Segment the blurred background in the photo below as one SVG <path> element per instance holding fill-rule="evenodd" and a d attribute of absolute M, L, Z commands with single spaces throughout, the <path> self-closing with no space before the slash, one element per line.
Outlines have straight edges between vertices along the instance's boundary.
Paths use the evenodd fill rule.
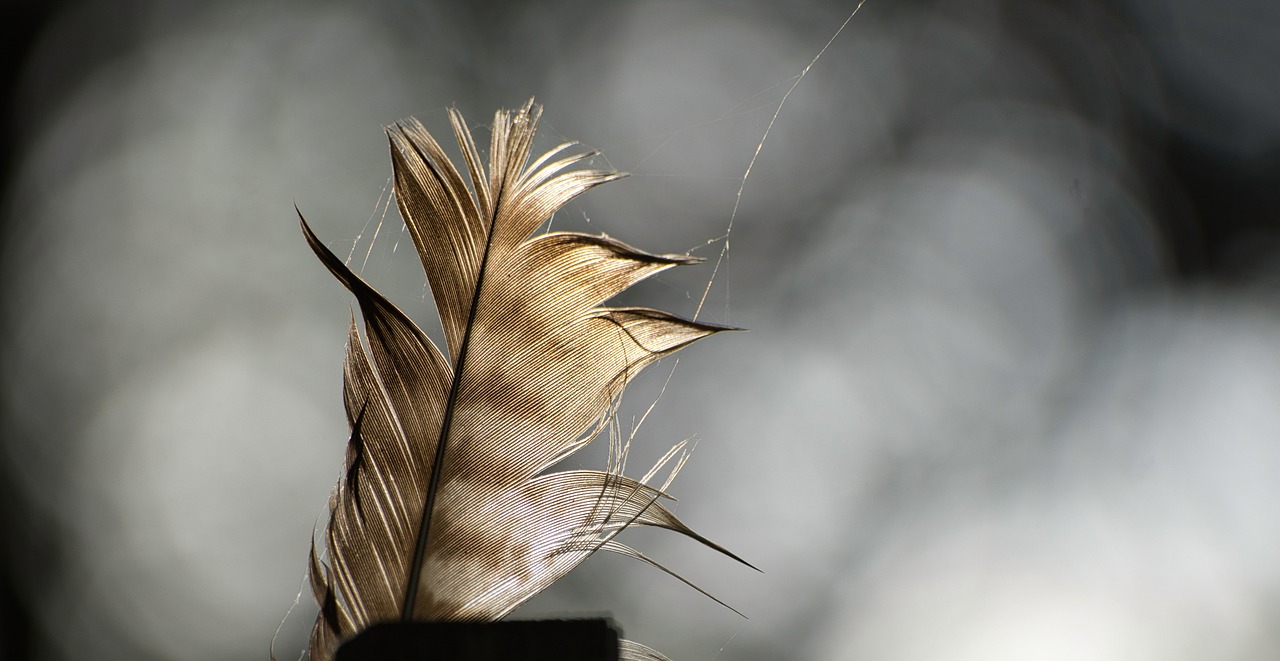
<path fill-rule="evenodd" d="M 627 300 L 693 315 L 720 251 L 730 245 L 699 318 L 750 328 L 686 350 L 665 394 L 637 437 L 633 473 L 680 439 L 697 438 L 697 452 L 672 489 L 683 519 L 763 569 L 758 575 L 672 534 L 634 534 L 629 541 L 748 614 L 746 621 L 649 567 L 618 557 L 595 557 L 519 615 L 611 612 L 629 636 L 682 660 L 1252 660 L 1280 658 L 1280 113 L 1280 4 L 1267 0 L 871 0 L 790 95 L 732 213 L 747 164 L 788 87 L 852 10 L 852 2 L 187 2 L 9 2 L 5 11 L 6 65 L 0 393 L 0 657 L 7 659 L 262 659 L 281 620 L 277 656 L 297 659 L 314 614 L 309 595 L 285 618 L 302 584 L 309 539 L 340 469 L 347 432 L 340 405 L 341 362 L 351 299 L 309 253 L 296 226 L 295 203 L 327 242 L 429 328 L 434 312 L 389 195 L 389 159 L 381 125 L 412 114 L 447 135 L 446 106 L 461 108 L 485 144 L 493 110 L 537 97 L 546 107 L 538 148 L 574 138 L 603 153 L 593 162 L 634 176 L 594 191 L 557 214 L 554 227 L 606 233 L 648 250 L 702 254 L 709 262 L 647 282 Z M 629 392 L 624 428 L 653 400 L 675 361 L 663 362 Z"/>

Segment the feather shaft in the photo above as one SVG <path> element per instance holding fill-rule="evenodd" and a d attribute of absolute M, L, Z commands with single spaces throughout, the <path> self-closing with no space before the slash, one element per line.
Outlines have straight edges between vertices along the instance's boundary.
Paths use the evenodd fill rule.
<path fill-rule="evenodd" d="M 416 601 L 416 597 L 429 537 L 431 520 L 441 480 L 446 450 L 464 374 L 476 316 L 484 286 L 485 277 L 495 233 L 491 225 L 485 241 L 463 337 L 457 354 L 455 368 L 436 446 L 436 452 L 428 485 L 415 549 L 406 586 L 401 617 L 402 621 L 411 621 Z M 500 190 L 498 200 L 502 199 Z"/>

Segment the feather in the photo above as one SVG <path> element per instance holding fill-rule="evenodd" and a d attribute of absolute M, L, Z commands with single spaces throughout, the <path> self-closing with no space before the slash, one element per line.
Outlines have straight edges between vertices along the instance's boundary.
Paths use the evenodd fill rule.
<path fill-rule="evenodd" d="M 697 260 L 685 255 L 652 255 L 607 237 L 561 232 L 532 235 L 555 211 L 585 191 L 624 176 L 616 172 L 573 168 L 590 156 L 564 144 L 529 162 L 540 108 L 531 101 L 514 113 L 499 110 L 494 118 L 487 170 L 461 113 L 449 111 L 471 184 L 470 188 L 434 138 L 413 118 L 388 127 L 397 204 L 418 252 L 442 324 L 446 346 L 443 353 L 410 318 L 334 256 L 299 215 L 306 240 L 328 270 L 355 296 L 364 323 L 363 338 L 353 314 L 344 365 L 344 402 L 351 430 L 343 475 L 333 490 L 321 550 L 313 539 L 309 563 L 310 582 L 319 607 L 310 647 L 312 659 L 330 659 L 339 643 L 374 623 L 398 620 L 497 620 L 551 584 L 601 548 L 653 562 L 613 538 L 629 525 L 657 526 L 684 534 L 734 558 L 732 554 L 688 529 L 661 502 L 665 490 L 622 475 L 616 460 L 605 471 L 546 471 L 605 431 L 622 390 L 645 365 L 725 328 L 650 309 L 601 305 L 642 278 Z M 624 647 L 640 658 L 661 658 L 646 647 Z M 660 462 L 670 463 L 679 447 Z"/>

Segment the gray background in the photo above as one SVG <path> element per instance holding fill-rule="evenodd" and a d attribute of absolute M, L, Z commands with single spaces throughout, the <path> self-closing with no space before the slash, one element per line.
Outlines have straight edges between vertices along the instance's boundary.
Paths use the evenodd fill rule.
<path fill-rule="evenodd" d="M 674 535 L 635 534 L 630 541 L 748 614 L 745 621 L 652 569 L 616 556 L 594 558 L 520 615 L 610 612 L 632 637 L 682 660 L 1248 660 L 1280 657 L 1280 444 L 1280 307 L 1276 302 L 1280 6 L 1272 1 L 871 0 L 790 97 L 744 189 L 724 260 L 700 318 L 751 328 L 689 349 L 636 442 L 634 474 L 678 440 L 697 438 L 696 454 L 673 488 L 683 519 L 764 569 L 757 575 Z M 634 177 L 592 192 L 557 215 L 554 227 L 606 233 L 652 251 L 694 251 L 711 262 L 639 287 L 627 300 L 692 315 L 721 248 L 743 173 L 784 92 L 853 8 L 842 2 L 174 3 L 139 1 L 15 5 L 6 144 L 3 252 L 3 403 L 0 657 L 21 659 L 261 659 L 302 582 L 309 536 L 339 471 L 346 431 L 340 408 L 340 366 L 350 299 L 310 255 L 296 227 L 295 203 L 329 243 L 429 328 L 434 313 L 394 209 L 383 217 L 390 168 L 380 125 L 411 114 L 444 134 L 446 106 L 458 106 L 483 137 L 494 110 L 536 96 L 546 107 L 539 149 L 576 138 Z M 315 611 L 305 593 L 275 645 L 281 659 L 295 659 Z M 674 361 L 663 362 L 629 393 L 623 428 L 654 399 Z"/>

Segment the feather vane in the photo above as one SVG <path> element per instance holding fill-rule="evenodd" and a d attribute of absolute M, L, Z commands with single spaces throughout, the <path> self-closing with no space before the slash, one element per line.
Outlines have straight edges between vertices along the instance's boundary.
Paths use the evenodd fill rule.
<path fill-rule="evenodd" d="M 334 489 L 320 547 L 313 541 L 309 563 L 312 590 L 320 607 L 311 641 L 311 658 L 328 660 L 341 642 L 371 624 L 393 620 L 491 620 L 501 618 L 599 549 L 614 551 L 653 562 L 613 538 L 630 524 L 668 528 L 729 554 L 684 525 L 660 502 L 664 491 L 610 470 L 544 472 L 600 435 L 625 385 L 645 366 L 725 327 L 691 321 L 654 309 L 604 306 L 604 302 L 639 281 L 670 268 L 695 261 L 686 255 L 652 255 L 610 238 L 567 232 L 532 234 L 558 209 L 585 191 L 624 176 L 618 172 L 573 168 L 591 156 L 564 144 L 531 161 L 529 156 L 541 109 L 531 101 L 516 112 L 500 111 L 494 117 L 487 169 L 462 114 L 449 112 L 471 186 L 422 124 L 412 119 L 388 127 L 396 200 L 420 259 L 442 323 L 446 347 L 443 353 L 411 319 L 329 251 L 302 218 L 304 237 L 325 266 L 356 298 L 364 324 L 363 338 L 353 314 L 344 364 L 344 401 L 351 432 L 343 476 Z M 648 659 L 652 650 L 636 645 L 624 648 Z"/>

